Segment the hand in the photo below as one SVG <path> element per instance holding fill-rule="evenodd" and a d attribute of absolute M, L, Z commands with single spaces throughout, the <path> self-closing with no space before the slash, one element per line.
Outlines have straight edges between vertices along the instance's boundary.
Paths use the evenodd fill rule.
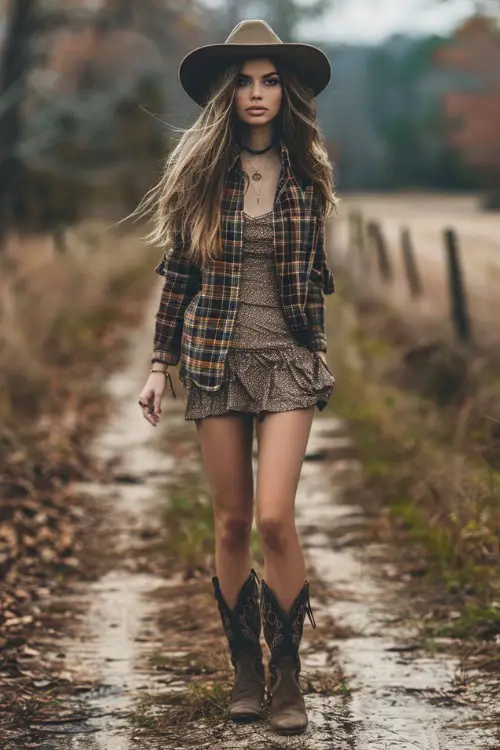
<path fill-rule="evenodd" d="M 161 372 L 151 373 L 139 397 L 140 406 L 142 409 L 143 415 L 147 421 L 156 426 L 160 420 L 161 410 L 161 401 L 166 388 L 166 376 Z"/>

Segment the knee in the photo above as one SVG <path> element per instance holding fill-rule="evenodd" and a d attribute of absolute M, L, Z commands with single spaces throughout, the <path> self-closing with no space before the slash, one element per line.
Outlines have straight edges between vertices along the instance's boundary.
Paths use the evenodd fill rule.
<path fill-rule="evenodd" d="M 216 520 L 216 536 L 220 545 L 229 551 L 237 550 L 248 544 L 251 532 L 252 520 L 235 516 L 226 516 Z"/>
<path fill-rule="evenodd" d="M 281 556 L 285 553 L 291 533 L 290 524 L 283 519 L 271 516 L 264 516 L 258 520 L 257 525 L 259 536 L 264 552 L 270 552 Z"/>

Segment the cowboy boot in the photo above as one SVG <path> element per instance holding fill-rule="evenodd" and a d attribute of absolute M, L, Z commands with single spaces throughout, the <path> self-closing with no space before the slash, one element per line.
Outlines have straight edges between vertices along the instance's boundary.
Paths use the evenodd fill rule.
<path fill-rule="evenodd" d="M 251 721 L 262 717 L 262 706 L 265 695 L 265 676 L 260 641 L 261 623 L 257 585 L 258 577 L 253 568 L 249 576 L 241 588 L 235 607 L 231 610 L 223 597 L 217 576 L 213 577 L 212 581 L 220 615 L 231 653 L 231 662 L 235 671 L 235 679 L 230 698 L 230 718 L 234 721 L 242 722 Z"/>
<path fill-rule="evenodd" d="M 269 683 L 268 690 L 271 728 L 281 734 L 295 734 L 305 730 L 308 722 L 304 700 L 299 681 L 301 666 L 299 651 L 305 615 L 309 616 L 312 626 L 316 627 L 309 599 L 309 584 L 307 580 L 297 596 L 289 614 L 285 614 L 272 591 L 262 578 L 261 583 L 261 599 L 260 606 L 265 639 L 270 651 L 269 668 Z"/>

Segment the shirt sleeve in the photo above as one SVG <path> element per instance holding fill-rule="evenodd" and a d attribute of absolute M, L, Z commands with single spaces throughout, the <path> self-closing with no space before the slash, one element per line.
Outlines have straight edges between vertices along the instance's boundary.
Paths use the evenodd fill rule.
<path fill-rule="evenodd" d="M 164 253 L 161 261 L 155 269 L 156 273 L 164 277 L 164 281 L 159 304 L 155 318 L 155 323 L 152 362 L 160 362 L 173 365 L 177 364 L 180 357 L 180 350 L 185 308 L 201 288 L 202 274 L 199 266 L 185 257 L 183 244 L 179 233 L 176 232 L 174 246 Z"/>
<path fill-rule="evenodd" d="M 318 210 L 315 215 L 315 220 L 318 225 L 314 259 L 308 284 L 308 291 L 306 307 L 306 313 L 312 335 L 312 348 L 317 351 L 327 351 L 327 340 L 325 327 L 324 304 L 324 295 L 334 293 L 333 275 L 327 264 L 325 236 L 325 223 L 322 213 Z"/>
<path fill-rule="evenodd" d="M 316 351 L 327 351 L 327 341 L 325 327 L 324 304 L 324 293 L 321 285 L 309 279 L 306 309 L 306 314 L 310 331 L 312 335 L 312 348 Z"/>
<path fill-rule="evenodd" d="M 331 294 L 335 291 L 334 284 L 333 275 L 328 265 L 326 253 L 325 228 L 325 223 L 324 218 L 321 214 L 317 213 L 315 219 L 318 225 L 316 246 L 314 260 L 310 278 L 314 282 L 320 285 L 324 294 Z"/>

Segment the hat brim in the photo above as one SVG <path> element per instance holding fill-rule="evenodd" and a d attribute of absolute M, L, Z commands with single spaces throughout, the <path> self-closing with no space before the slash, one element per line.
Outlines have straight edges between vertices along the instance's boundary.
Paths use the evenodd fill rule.
<path fill-rule="evenodd" d="M 331 66 L 327 57 L 319 48 L 303 43 L 244 44 L 224 43 L 204 46 L 196 49 L 186 55 L 179 66 L 179 80 L 186 93 L 201 106 L 205 105 L 210 95 L 211 86 L 219 73 L 232 62 L 243 61 L 248 58 L 263 57 L 271 57 L 284 60 L 292 68 L 303 85 L 311 89 L 315 97 L 327 86 L 331 76 Z"/>

